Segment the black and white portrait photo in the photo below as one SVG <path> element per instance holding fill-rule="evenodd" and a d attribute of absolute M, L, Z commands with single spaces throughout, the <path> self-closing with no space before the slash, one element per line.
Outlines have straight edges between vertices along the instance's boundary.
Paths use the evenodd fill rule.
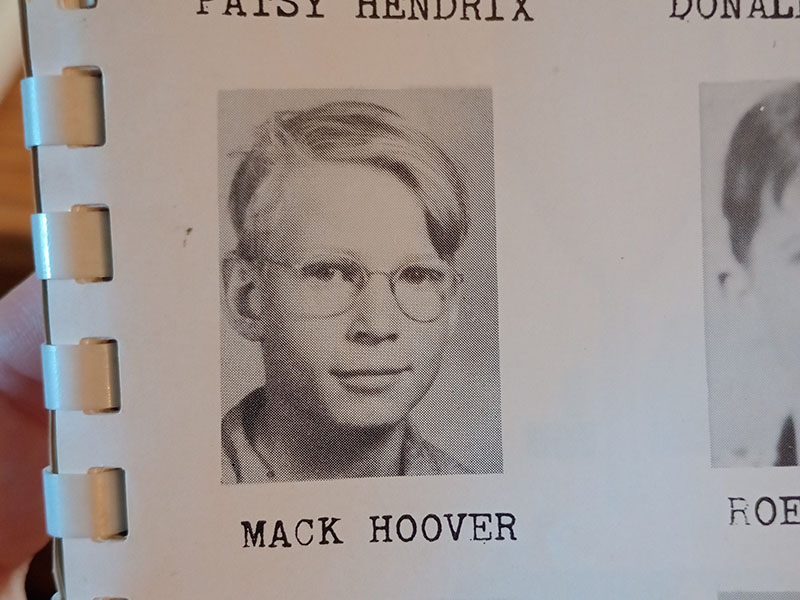
<path fill-rule="evenodd" d="M 800 422 L 800 84 L 783 82 L 704 84 L 701 95 L 706 312 L 712 465 L 718 467 L 769 467 L 798 465 L 797 438 Z"/>
<path fill-rule="evenodd" d="M 221 446 L 223 483 L 253 483 L 369 477 L 502 473 L 502 457 L 491 91 L 483 89 L 421 90 L 242 90 L 219 92 L 219 123 L 221 354 Z"/>

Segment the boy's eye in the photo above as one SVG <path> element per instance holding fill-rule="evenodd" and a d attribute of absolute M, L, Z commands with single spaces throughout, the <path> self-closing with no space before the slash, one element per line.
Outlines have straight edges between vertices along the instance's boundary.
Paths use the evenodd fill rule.
<path fill-rule="evenodd" d="M 445 278 L 444 272 L 436 268 L 418 265 L 414 265 L 407 268 L 402 271 L 399 278 L 402 281 L 410 284 L 419 285 L 425 283 L 441 283 Z"/>
<path fill-rule="evenodd" d="M 356 276 L 356 269 L 350 265 L 340 263 L 324 261 L 320 261 L 303 266 L 300 270 L 303 276 L 309 279 L 314 279 L 323 282 L 331 282 L 335 280 L 353 281 Z"/>

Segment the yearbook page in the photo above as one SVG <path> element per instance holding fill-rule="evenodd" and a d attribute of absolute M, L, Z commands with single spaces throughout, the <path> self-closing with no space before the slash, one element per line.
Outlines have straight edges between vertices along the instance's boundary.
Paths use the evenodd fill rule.
<path fill-rule="evenodd" d="M 703 600 L 798 600 L 800 369 L 800 5 L 786 0 L 665 0 L 596 2 L 528 0 L 145 0 L 137 2 L 30 0 L 25 5 L 31 76 L 92 77 L 103 131 L 90 142 L 41 145 L 36 149 L 40 212 L 101 211 L 108 226 L 109 272 L 98 281 L 79 276 L 45 277 L 50 346 L 114 341 L 119 405 L 112 410 L 53 410 L 55 476 L 114 471 L 125 525 L 111 535 L 63 534 L 58 554 L 63 598 L 309 598 L 455 599 L 688 598 Z"/>

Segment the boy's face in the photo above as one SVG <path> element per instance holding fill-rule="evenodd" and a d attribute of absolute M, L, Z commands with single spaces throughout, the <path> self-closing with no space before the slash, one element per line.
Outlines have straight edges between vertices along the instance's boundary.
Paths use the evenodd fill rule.
<path fill-rule="evenodd" d="M 770 198 L 765 195 L 761 199 L 762 218 L 757 228 L 750 247 L 748 267 L 752 293 L 759 311 L 772 337 L 776 340 L 779 353 L 789 369 L 800 377 L 800 176 L 795 176 L 786 187 L 779 206 Z"/>
<path fill-rule="evenodd" d="M 347 311 L 332 317 L 316 317 L 299 313 L 296 303 L 286 300 L 293 295 L 291 269 L 266 261 L 258 270 L 256 294 L 268 389 L 290 403 L 312 421 L 339 426 L 362 428 L 393 426 L 403 419 L 427 392 L 439 370 L 457 309 L 454 301 L 441 316 L 429 322 L 414 321 L 401 311 L 385 275 L 373 274 Z M 391 272 L 413 261 L 441 261 L 429 238 L 425 217 L 416 195 L 393 175 L 370 167 L 335 163 L 313 163 L 290 172 L 283 183 L 275 223 L 263 248 L 264 258 L 293 266 L 313 256 L 347 256 L 372 271 Z M 266 189 L 260 189 L 253 201 L 257 202 Z"/>

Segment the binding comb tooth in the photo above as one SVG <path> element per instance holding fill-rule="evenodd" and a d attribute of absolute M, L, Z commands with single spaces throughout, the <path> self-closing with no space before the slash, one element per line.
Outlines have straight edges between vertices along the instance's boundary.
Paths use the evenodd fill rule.
<path fill-rule="evenodd" d="M 118 346 L 115 340 L 103 338 L 83 338 L 79 344 L 54 345 L 50 344 L 43 344 L 41 350 L 45 405 L 48 410 L 65 410 L 82 411 L 88 414 L 115 412 L 120 408 Z"/>
<path fill-rule="evenodd" d="M 89 538 L 96 541 L 120 539 L 127 535 L 127 513 L 124 469 L 117 468 L 93 467 L 86 473 L 55 473 L 48 467 L 43 472 L 43 481 L 47 530 L 50 535 L 57 538 Z"/>
<path fill-rule="evenodd" d="M 25 144 L 29 148 L 37 146 L 62 145 L 73 147 L 102 146 L 105 142 L 105 117 L 103 103 L 103 80 L 101 71 L 96 67 L 66 67 L 60 75 L 50 75 L 27 77 L 21 81 L 21 87 Z"/>
<path fill-rule="evenodd" d="M 35 269 L 38 278 L 43 280 L 58 279 L 73 279 L 81 283 L 104 281 L 110 280 L 113 275 L 111 244 L 110 212 L 107 207 L 96 205 L 76 205 L 68 212 L 52 212 L 36 213 L 31 216 Z"/>

